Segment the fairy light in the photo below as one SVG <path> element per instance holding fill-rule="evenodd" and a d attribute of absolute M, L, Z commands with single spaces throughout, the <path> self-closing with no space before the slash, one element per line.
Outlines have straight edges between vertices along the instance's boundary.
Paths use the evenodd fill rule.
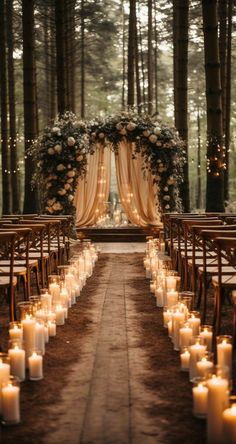
<path fill-rule="evenodd" d="M 216 177 L 220 177 L 225 170 L 227 169 L 226 163 L 224 162 L 225 154 L 225 147 L 224 145 L 219 143 L 219 139 L 215 138 L 210 138 L 212 139 L 207 142 L 207 173 L 212 176 Z"/>

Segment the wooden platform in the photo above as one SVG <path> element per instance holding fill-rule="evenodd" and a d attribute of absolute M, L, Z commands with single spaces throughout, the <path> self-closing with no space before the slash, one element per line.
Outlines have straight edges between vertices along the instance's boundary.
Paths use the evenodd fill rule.
<path fill-rule="evenodd" d="M 128 227 L 119 227 L 105 228 L 85 227 L 77 228 L 77 233 L 79 237 L 85 237 L 90 239 L 94 242 L 145 242 L 147 236 L 152 235 L 159 232 L 160 228 L 158 227 L 151 228 L 153 227 L 143 229 L 139 227 L 132 226 Z"/>

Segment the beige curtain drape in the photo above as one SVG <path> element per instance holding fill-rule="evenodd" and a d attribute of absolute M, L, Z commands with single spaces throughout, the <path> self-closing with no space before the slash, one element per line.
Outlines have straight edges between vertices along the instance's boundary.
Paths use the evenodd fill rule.
<path fill-rule="evenodd" d="M 89 226 L 95 224 L 99 217 L 105 213 L 106 209 L 106 203 L 108 200 L 110 188 L 111 162 L 111 151 L 109 147 L 104 147 L 98 144 L 93 155 L 88 155 L 88 162 L 86 176 L 78 180 L 77 190 L 76 191 L 74 200 L 74 204 L 76 208 L 76 226 Z"/>
<path fill-rule="evenodd" d="M 131 142 L 126 141 L 122 141 L 119 146 L 118 154 L 115 156 L 116 162 L 117 183 L 122 205 L 131 223 L 143 226 L 152 225 L 156 225 L 160 223 L 160 219 L 157 213 L 156 208 L 155 188 L 153 185 L 153 178 L 150 172 L 146 172 L 146 177 L 144 177 L 142 168 L 143 164 L 143 159 L 141 154 L 136 154 L 134 160 L 132 153 L 134 146 Z"/>

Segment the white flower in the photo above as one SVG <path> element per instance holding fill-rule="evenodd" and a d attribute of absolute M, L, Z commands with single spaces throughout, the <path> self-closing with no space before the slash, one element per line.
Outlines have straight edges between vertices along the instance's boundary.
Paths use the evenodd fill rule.
<path fill-rule="evenodd" d="M 65 167 L 63 164 L 59 164 L 59 166 L 58 164 L 56 168 L 57 170 L 58 171 L 62 171 L 66 168 Z"/>
<path fill-rule="evenodd" d="M 54 146 L 54 148 L 55 152 L 60 153 L 61 153 L 62 149 L 62 146 L 58 144 Z"/>
<path fill-rule="evenodd" d="M 162 145 L 163 144 L 159 141 L 157 141 L 156 144 L 156 146 L 161 147 Z"/>
<path fill-rule="evenodd" d="M 128 131 L 133 131 L 136 127 L 137 125 L 133 122 L 129 122 L 126 128 L 127 128 Z"/>
<path fill-rule="evenodd" d="M 174 184 L 176 182 L 173 176 L 170 176 L 168 180 L 167 179 L 167 184 L 170 185 Z"/>
<path fill-rule="evenodd" d="M 50 207 L 46 207 L 46 209 L 51 215 L 53 213 L 53 209 Z"/>
<path fill-rule="evenodd" d="M 121 123 L 117 123 L 116 126 L 116 128 L 119 132 L 123 127 L 123 125 Z"/>
<path fill-rule="evenodd" d="M 105 135 L 102 131 L 101 133 L 98 134 L 99 139 L 104 139 Z"/>
<path fill-rule="evenodd" d="M 168 203 L 166 206 L 165 204 L 165 209 L 169 209 L 170 207 Z"/>
<path fill-rule="evenodd" d="M 52 133 L 58 133 L 58 135 L 62 134 L 60 132 L 60 128 L 58 127 L 53 127 L 52 129 Z"/>
<path fill-rule="evenodd" d="M 55 152 L 54 148 L 50 147 L 50 149 L 49 147 L 47 151 L 49 155 L 54 155 L 55 153 Z"/>
<path fill-rule="evenodd" d="M 51 188 L 52 184 L 53 183 L 49 182 L 46 184 L 46 189 L 47 189 Z"/>
<path fill-rule="evenodd" d="M 42 166 L 43 162 L 44 161 L 40 161 L 38 162 L 37 163 L 37 167 L 40 168 Z"/>
<path fill-rule="evenodd" d="M 66 190 L 64 189 L 60 189 L 56 192 L 61 196 L 62 196 L 66 194 Z"/>
<path fill-rule="evenodd" d="M 74 137 L 70 136 L 69 138 L 68 136 L 67 143 L 69 147 L 70 145 L 70 147 L 75 145 L 75 141 Z"/>
<path fill-rule="evenodd" d="M 168 192 L 168 187 L 166 187 L 168 186 L 164 187 L 164 192 Z"/>
<path fill-rule="evenodd" d="M 75 176 L 75 171 L 72 170 L 67 172 L 67 176 L 70 177 L 70 178 Z"/>
<path fill-rule="evenodd" d="M 83 160 L 83 155 L 80 155 L 76 157 L 76 159 L 79 163 L 80 162 Z"/>
<path fill-rule="evenodd" d="M 74 198 L 75 197 L 71 194 L 68 195 L 68 199 L 71 203 L 72 202 Z"/>
<path fill-rule="evenodd" d="M 118 132 L 122 135 L 126 135 L 127 133 L 126 129 L 124 128 L 123 128 Z"/>
<path fill-rule="evenodd" d="M 61 206 L 60 202 L 55 202 L 52 207 L 54 211 L 58 211 L 62 210 L 62 204 Z"/>
<path fill-rule="evenodd" d="M 64 190 L 69 190 L 71 187 L 69 183 L 65 183 L 64 186 Z M 64 194 L 65 194 L 65 193 L 64 192 Z"/>
<path fill-rule="evenodd" d="M 73 182 L 74 179 L 73 178 L 69 178 L 68 180 L 67 178 L 67 183 L 69 183 L 69 184 Z"/>
<path fill-rule="evenodd" d="M 169 195 L 165 195 L 163 198 L 163 200 L 168 201 L 170 200 L 170 196 Z"/>
<path fill-rule="evenodd" d="M 149 130 L 147 130 L 143 131 L 144 138 L 145 137 L 149 137 L 151 133 Z"/>
<path fill-rule="evenodd" d="M 157 136 L 155 134 L 151 134 L 149 137 L 149 141 L 152 143 L 156 143 L 157 139 Z"/>
<path fill-rule="evenodd" d="M 50 199 L 48 199 L 47 202 L 48 206 L 51 206 L 55 203 L 56 199 L 54 198 Z"/>
<path fill-rule="evenodd" d="M 159 127 L 155 127 L 153 131 L 155 135 L 160 136 L 161 135 L 161 131 Z"/>

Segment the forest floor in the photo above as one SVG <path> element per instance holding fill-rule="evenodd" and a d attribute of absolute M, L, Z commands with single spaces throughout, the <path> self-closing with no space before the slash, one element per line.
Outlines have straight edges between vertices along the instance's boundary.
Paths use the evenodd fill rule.
<path fill-rule="evenodd" d="M 180 371 L 179 354 L 175 352 L 166 331 L 163 327 L 162 310 L 156 307 L 155 298 L 149 293 L 149 280 L 145 279 L 142 253 L 125 254 L 101 253 L 92 276 L 88 281 L 77 302 L 70 310 L 69 317 L 65 325 L 58 328 L 57 336 L 47 344 L 44 360 L 44 379 L 37 382 L 27 380 L 21 384 L 21 423 L 15 427 L 0 427 L 0 442 L 6 444 L 124 444 L 128 443 L 141 444 L 204 443 L 206 439 L 206 421 L 194 418 L 192 411 L 192 402 L 191 385 L 188 379 L 188 374 Z M 3 344 L 7 330 L 6 325 L 2 323 L 0 333 Z"/>

